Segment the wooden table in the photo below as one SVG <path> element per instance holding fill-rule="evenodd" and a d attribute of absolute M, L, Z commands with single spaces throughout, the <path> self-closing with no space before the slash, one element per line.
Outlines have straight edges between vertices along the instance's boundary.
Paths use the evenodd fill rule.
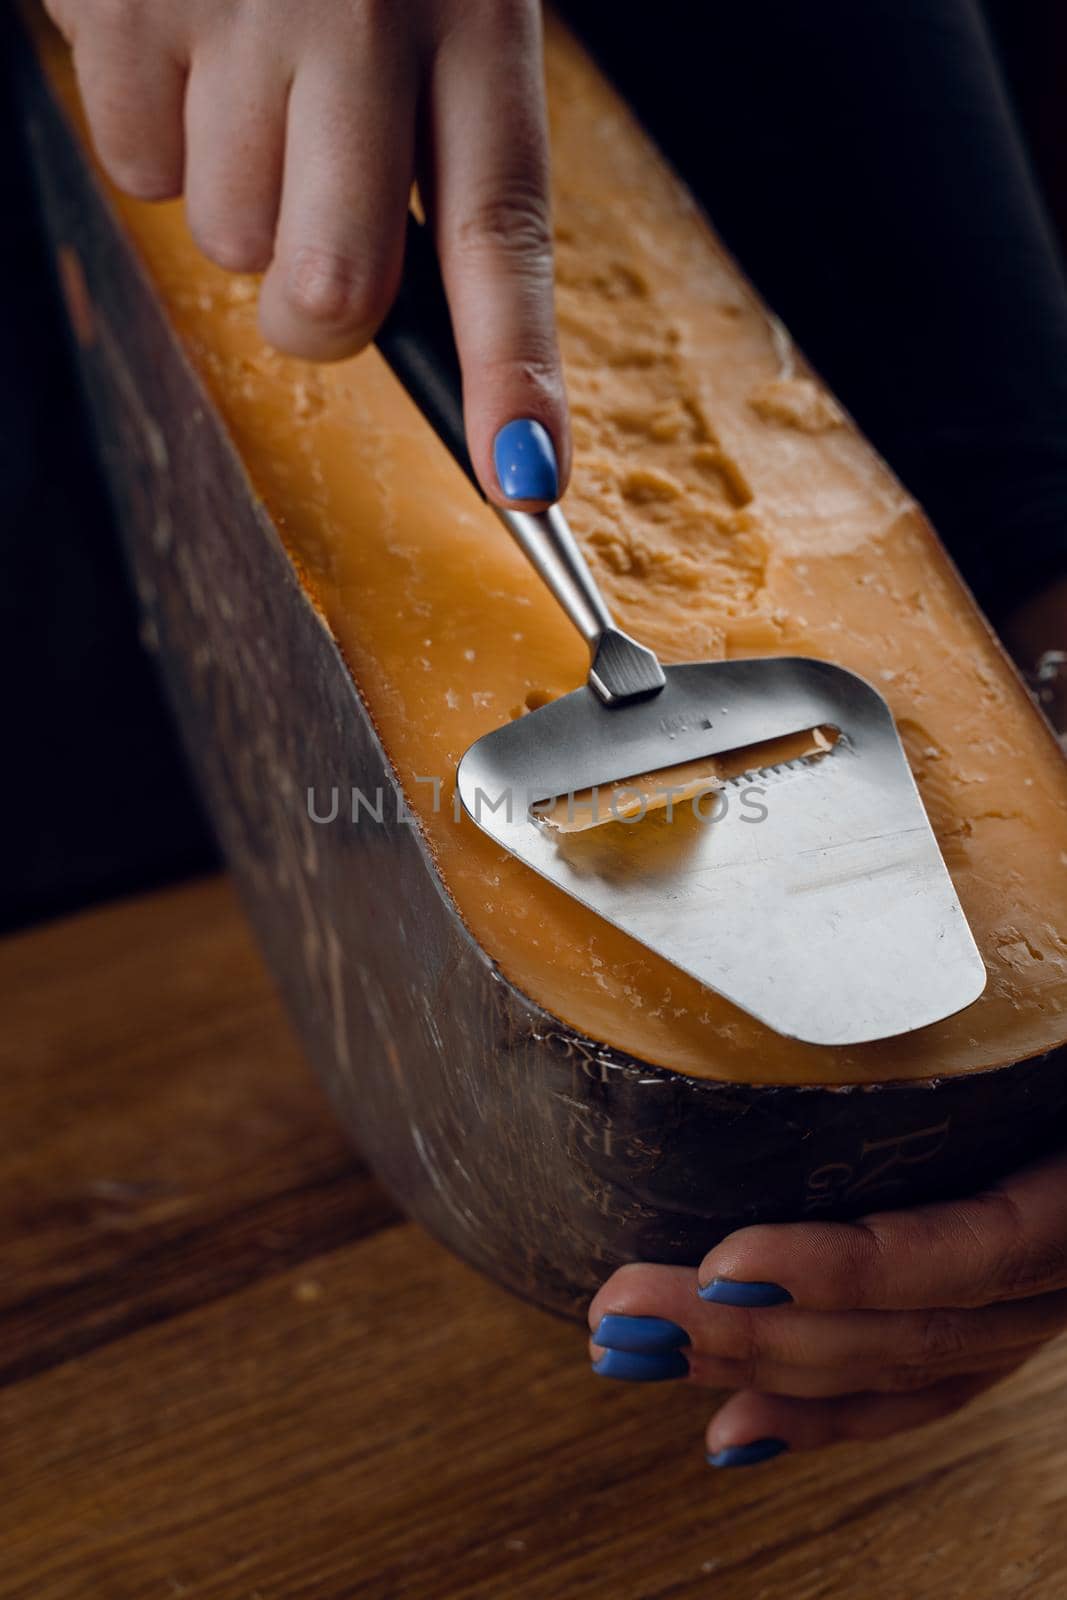
<path fill-rule="evenodd" d="M 406 1221 L 344 1145 L 288 1029 L 227 883 L 213 880 L 87 914 L 0 944 L 3 1074 L 0 1083 L 0 1596 L 31 1600 L 523 1600 L 689 1600 L 1062 1598 L 1067 1587 L 1067 1347 L 1060 1345 L 955 1420 L 879 1447 L 847 1447 L 733 1473 L 713 1473 L 702 1460 L 707 1398 L 682 1386 L 627 1390 L 590 1377 L 581 1335 L 485 1283 Z"/>

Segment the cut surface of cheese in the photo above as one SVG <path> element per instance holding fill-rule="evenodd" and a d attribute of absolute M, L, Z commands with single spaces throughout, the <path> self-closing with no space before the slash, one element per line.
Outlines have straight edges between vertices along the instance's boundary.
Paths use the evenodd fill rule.
<path fill-rule="evenodd" d="M 565 30 L 549 22 L 547 66 L 555 178 L 558 308 L 577 450 L 566 510 L 621 625 L 671 662 L 761 654 L 805 654 L 839 662 L 871 680 L 889 699 L 938 838 L 990 974 L 985 995 L 967 1011 L 912 1035 L 853 1048 L 820 1048 L 781 1038 L 618 932 L 505 854 L 416 777 L 435 773 L 448 796 L 459 757 L 479 735 L 578 685 L 587 670 L 583 646 L 375 352 L 323 369 L 272 353 L 256 331 L 256 280 L 228 276 L 197 254 L 178 203 L 152 207 L 114 194 L 113 201 L 300 574 L 350 667 L 457 909 L 475 939 L 521 992 L 593 1039 L 666 1068 L 738 1082 L 860 1083 L 961 1073 L 1033 1056 L 1067 1039 L 1067 764 L 916 506 L 792 349 L 614 92 Z M 54 35 L 40 40 L 57 93 L 81 122 L 68 56 Z"/>

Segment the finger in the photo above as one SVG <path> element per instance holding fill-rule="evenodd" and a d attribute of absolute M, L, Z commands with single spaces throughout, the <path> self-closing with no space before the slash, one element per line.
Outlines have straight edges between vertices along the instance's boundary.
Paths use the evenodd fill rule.
<path fill-rule="evenodd" d="M 967 1199 L 869 1215 L 853 1223 L 808 1223 L 750 1227 L 735 1232 L 709 1253 L 698 1270 L 702 1296 L 717 1303 L 744 1304 L 750 1291 L 757 1291 L 766 1305 L 771 1290 L 805 1308 L 832 1310 L 851 1308 L 900 1309 L 940 1306 L 969 1307 L 1057 1290 L 1067 1285 L 1067 1156 L 1059 1156 L 1018 1173 L 995 1188 Z"/>
<path fill-rule="evenodd" d="M 906 1394 L 926 1390 L 952 1377 L 1001 1371 L 1007 1363 L 1017 1367 L 1036 1353 L 1041 1346 L 1023 1347 L 1012 1352 L 981 1356 L 972 1352 L 929 1368 L 913 1364 L 884 1364 L 864 1359 L 833 1366 L 787 1364 L 778 1362 L 757 1352 L 748 1358 L 730 1358 L 704 1354 L 684 1345 L 675 1350 L 641 1350 L 636 1352 L 590 1339 L 589 1354 L 595 1373 L 636 1382 L 683 1377 L 699 1387 L 723 1390 L 753 1390 L 775 1395 L 811 1399 L 837 1397 L 863 1391 Z"/>
<path fill-rule="evenodd" d="M 194 59 L 188 81 L 185 106 L 186 173 L 185 178 L 186 212 L 190 229 L 200 249 L 221 267 L 238 272 L 263 271 L 271 260 L 280 193 L 289 74 L 261 29 L 245 27 L 231 30 Z"/>
<path fill-rule="evenodd" d="M 95 149 L 107 175 L 124 192 L 145 200 L 165 200 L 181 194 L 184 162 L 182 111 L 186 72 L 185 63 L 154 28 L 154 19 L 128 7 L 121 24 L 100 19 L 75 31 L 74 65 Z"/>
<path fill-rule="evenodd" d="M 471 458 L 486 494 L 496 503 L 537 510 L 560 496 L 569 473 L 570 445 L 554 311 L 548 151 L 543 88 L 539 7 L 495 2 L 470 6 L 437 49 L 429 96 L 430 206 L 463 371 L 465 420 Z"/>
<path fill-rule="evenodd" d="M 1034 1346 L 993 1357 L 968 1355 L 927 1368 L 909 1364 L 884 1366 L 866 1361 L 831 1367 L 786 1365 L 761 1357 L 747 1363 L 688 1354 L 688 1378 L 699 1387 L 740 1391 L 751 1389 L 770 1394 L 808 1399 L 835 1398 L 858 1392 L 908 1394 L 925 1391 L 952 1378 L 998 1373 L 1010 1365 L 1013 1370 L 1036 1354 L 1040 1347 Z"/>
<path fill-rule="evenodd" d="M 757 1309 L 703 1303 L 694 1293 L 695 1278 L 691 1270 L 635 1264 L 619 1270 L 599 1292 L 590 1309 L 590 1327 L 597 1344 L 612 1348 L 626 1343 L 630 1327 L 641 1327 L 651 1319 L 682 1330 L 692 1366 L 702 1382 L 779 1389 L 795 1393 L 840 1392 L 841 1388 L 880 1387 L 883 1373 L 891 1387 L 925 1386 L 953 1370 L 978 1370 L 1001 1362 L 1013 1352 L 1029 1352 L 1067 1327 L 1067 1291 L 974 1309 L 935 1308 L 918 1311 L 807 1311 L 793 1304 Z M 828 1371 L 840 1380 L 835 1386 L 795 1388 L 781 1379 L 790 1369 Z"/>
<path fill-rule="evenodd" d="M 260 296 L 260 324 L 266 338 L 280 350 L 314 359 L 339 359 L 368 344 L 392 302 L 400 277 L 408 197 L 412 180 L 416 89 L 415 67 L 401 31 L 371 27 L 378 8 L 352 7 L 343 50 L 314 54 L 302 60 L 289 95 L 281 206 L 273 259 Z"/>
<path fill-rule="evenodd" d="M 706 1432 L 706 1451 L 710 1464 L 722 1467 L 752 1464 L 783 1452 L 810 1450 L 845 1441 L 873 1441 L 934 1422 L 948 1416 L 1010 1374 L 1012 1367 L 999 1372 L 951 1378 L 921 1392 L 899 1395 L 857 1393 L 826 1400 L 795 1399 L 748 1391 L 731 1396 L 713 1417 Z"/>

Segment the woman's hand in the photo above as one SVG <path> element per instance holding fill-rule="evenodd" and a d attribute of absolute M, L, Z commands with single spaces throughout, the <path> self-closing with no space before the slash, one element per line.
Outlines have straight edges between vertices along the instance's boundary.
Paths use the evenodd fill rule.
<path fill-rule="evenodd" d="M 594 1368 L 600 1375 L 642 1381 L 685 1376 L 694 1384 L 737 1391 L 713 1416 L 706 1433 L 711 1464 L 729 1466 L 764 1460 L 785 1448 L 809 1449 L 846 1439 L 877 1439 L 945 1416 L 1014 1369 L 1067 1327 L 1067 1154 L 1022 1170 L 989 1191 L 964 1200 L 872 1215 L 851 1223 L 814 1222 L 741 1228 L 709 1252 L 697 1270 L 642 1264 L 621 1267 L 602 1287 L 590 1306 Z"/>
<path fill-rule="evenodd" d="M 266 339 L 282 351 L 324 361 L 350 355 L 369 343 L 391 304 L 400 277 L 409 192 L 416 173 L 432 219 L 464 373 L 466 425 L 472 458 L 485 490 L 495 502 L 535 509 L 559 497 L 570 464 L 566 409 L 555 333 L 546 123 L 543 95 L 539 4 L 531 0 L 45 0 L 51 15 L 69 40 L 96 149 L 109 176 L 128 194 L 152 201 L 185 194 L 189 226 L 203 253 L 232 272 L 264 272 L 259 318 Z"/>

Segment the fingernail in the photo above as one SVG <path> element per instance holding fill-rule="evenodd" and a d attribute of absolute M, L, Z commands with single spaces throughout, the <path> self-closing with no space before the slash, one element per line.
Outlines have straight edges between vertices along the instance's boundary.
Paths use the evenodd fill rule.
<path fill-rule="evenodd" d="M 771 1459 L 788 1450 L 789 1446 L 787 1441 L 777 1438 L 762 1438 L 746 1444 L 727 1447 L 706 1457 L 708 1464 L 716 1468 L 728 1468 L 754 1465 Z"/>
<path fill-rule="evenodd" d="M 602 1377 L 634 1382 L 655 1382 L 681 1378 L 688 1374 L 689 1368 L 685 1356 L 678 1350 L 656 1353 L 646 1353 L 618 1350 L 608 1348 L 592 1366 L 593 1373 Z"/>
<path fill-rule="evenodd" d="M 785 1289 L 776 1283 L 755 1281 L 747 1282 L 717 1277 L 698 1289 L 699 1298 L 709 1302 L 748 1308 L 774 1306 L 792 1301 L 792 1295 Z"/>
<path fill-rule="evenodd" d="M 593 1335 L 594 1343 L 612 1350 L 644 1354 L 656 1354 L 673 1351 L 690 1342 L 685 1329 L 669 1320 L 647 1316 L 633 1316 L 618 1314 L 605 1314 Z"/>
<path fill-rule="evenodd" d="M 543 500 L 554 502 L 558 497 L 558 471 L 555 452 L 551 436 L 540 422 L 532 419 L 517 419 L 507 424 L 497 433 L 493 447 L 494 466 L 501 490 L 507 498 L 517 500 Z"/>

